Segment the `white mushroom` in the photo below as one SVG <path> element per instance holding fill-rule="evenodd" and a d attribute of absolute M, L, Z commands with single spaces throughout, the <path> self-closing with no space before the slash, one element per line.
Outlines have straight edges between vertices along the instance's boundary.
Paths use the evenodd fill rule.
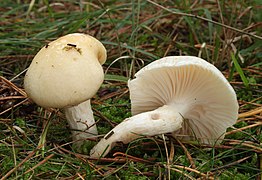
<path fill-rule="evenodd" d="M 64 109 L 66 117 L 72 131 L 74 140 L 78 140 L 83 139 L 97 135 L 97 130 L 90 103 L 90 99 L 96 93 L 103 81 L 104 77 L 102 66 L 106 59 L 106 50 L 102 43 L 93 37 L 85 34 L 73 33 L 59 38 L 45 46 L 37 53 L 27 71 L 24 81 L 24 88 L 29 97 L 37 104 L 46 108 L 60 108 Z M 76 144 L 81 145 L 81 141 Z"/>
<path fill-rule="evenodd" d="M 128 85 L 130 90 L 131 106 L 133 116 L 125 120 L 108 133 L 91 151 L 91 156 L 96 157 L 105 156 L 114 145 L 117 142 L 127 143 L 143 135 L 150 136 L 166 133 L 172 133 L 173 136 L 188 140 L 198 140 L 199 142 L 211 144 L 218 143 L 222 140 L 227 128 L 231 126 L 236 122 L 238 115 L 238 103 L 234 90 L 223 75 L 216 67 L 202 59 L 190 56 L 169 56 L 153 62 L 137 72 L 134 79 L 129 81 Z"/>

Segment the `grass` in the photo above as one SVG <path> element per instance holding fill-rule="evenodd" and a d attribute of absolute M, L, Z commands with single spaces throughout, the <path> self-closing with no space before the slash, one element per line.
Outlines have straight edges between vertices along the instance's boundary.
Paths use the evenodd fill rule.
<path fill-rule="evenodd" d="M 5 179 L 158 179 L 260 179 L 262 162 L 261 107 L 262 98 L 261 93 L 262 82 L 261 25 L 262 18 L 260 0 L 252 1 L 193 1 L 182 0 L 176 1 L 165 1 L 157 4 L 151 1 L 81 1 L 77 2 L 69 0 L 65 1 L 14 1 L 9 0 L 1 2 L 0 8 L 0 76 L 0 178 Z M 83 154 L 76 153 L 72 147 L 72 141 L 69 129 L 62 112 L 39 107 L 27 99 L 23 90 L 23 72 L 29 65 L 33 57 L 41 47 L 58 37 L 73 32 L 81 32 L 90 34 L 101 40 L 108 50 L 108 59 L 104 67 L 107 72 L 106 79 L 96 96 L 92 99 L 92 103 L 100 134 L 105 134 L 114 126 L 127 117 L 131 116 L 128 92 L 126 81 L 133 76 L 135 72 L 145 65 L 161 57 L 169 55 L 198 55 L 214 64 L 222 71 L 236 91 L 240 107 L 240 117 L 233 128 L 229 128 L 225 139 L 222 144 L 210 147 L 193 142 L 181 142 L 174 139 L 166 140 L 161 137 L 142 138 L 127 145 L 119 144 L 108 156 L 97 161 L 88 157 L 89 146 L 85 148 Z M 45 125 L 50 118 L 51 124 L 47 133 L 47 141 L 43 153 L 38 145 L 39 139 Z"/>

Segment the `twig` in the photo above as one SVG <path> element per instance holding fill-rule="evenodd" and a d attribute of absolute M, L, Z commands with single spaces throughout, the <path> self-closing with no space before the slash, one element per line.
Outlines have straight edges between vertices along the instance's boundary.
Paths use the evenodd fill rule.
<path fill-rule="evenodd" d="M 170 165 L 170 164 L 168 152 L 167 145 L 166 143 L 164 134 L 162 134 L 162 138 L 164 143 L 165 150 L 167 159 L 167 164 L 166 165 L 168 173 L 168 180 L 172 179 L 171 178 Z"/>
<path fill-rule="evenodd" d="M 196 166 L 194 162 L 192 157 L 186 148 L 183 144 L 179 139 L 176 139 L 177 141 L 183 149 L 186 154 L 187 157 L 190 162 L 191 165 L 193 169 L 196 169 Z"/>
<path fill-rule="evenodd" d="M 175 168 L 171 168 L 171 170 L 175 171 L 183 175 L 192 180 L 194 180 L 196 179 L 191 176 L 187 174 L 186 174 L 182 171 Z M 166 166 L 166 165 L 165 164 L 165 166 Z"/>
<path fill-rule="evenodd" d="M 23 99 L 26 97 L 22 96 L 7 96 L 5 97 L 0 97 L 0 101 L 14 99 Z"/>
<path fill-rule="evenodd" d="M 257 153 L 261 153 L 262 152 L 262 148 L 257 147 L 256 144 L 256 143 L 245 141 L 234 140 L 234 141 L 230 139 L 224 139 L 226 143 L 226 145 L 214 145 L 204 144 L 200 144 L 195 142 L 189 141 L 188 142 L 186 141 L 182 143 L 187 144 L 193 146 L 204 148 L 208 148 L 225 149 L 231 149 L 233 148 L 239 150 L 248 150 L 253 151 Z M 236 144 L 240 144 L 247 147 L 251 147 L 253 149 L 247 149 L 242 147 L 238 147 L 228 146 L 230 145 L 234 145 Z M 249 145 L 246 145 L 247 143 Z M 244 142 L 244 145 L 243 144 Z"/>
<path fill-rule="evenodd" d="M 26 98 L 27 96 L 27 95 L 23 90 L 19 88 L 14 84 L 2 76 L 0 76 L 0 79 L 8 85 L 18 92 Z"/>
<path fill-rule="evenodd" d="M 41 165 L 45 163 L 51 158 L 55 155 L 53 154 L 52 154 L 48 156 L 43 160 L 41 161 L 36 165 L 25 172 L 24 174 L 26 174 L 32 171 Z"/>
<path fill-rule="evenodd" d="M 82 180 L 86 179 L 81 175 L 78 173 L 76 173 L 78 177 Z"/>
<path fill-rule="evenodd" d="M 261 96 L 257 98 L 256 98 L 249 102 L 243 101 L 244 100 L 240 101 L 238 101 L 242 103 L 241 107 L 240 105 L 240 109 L 241 109 L 245 106 L 249 104 L 254 105 L 260 107 L 262 107 L 262 105 L 257 103 L 253 103 L 260 100 L 261 98 L 262 100 L 262 96 Z"/>
<path fill-rule="evenodd" d="M 231 84 L 235 85 L 233 84 L 238 85 L 244 85 L 244 83 L 242 82 L 235 82 L 231 81 L 230 84 Z M 255 86 L 262 87 L 262 84 L 249 83 L 249 86 Z"/>
<path fill-rule="evenodd" d="M 257 121 L 257 118 L 255 117 L 252 117 L 248 118 L 244 118 L 240 120 L 237 120 L 237 124 L 238 122 L 247 121 Z M 261 118 L 262 120 L 262 117 Z"/>
<path fill-rule="evenodd" d="M 262 124 L 262 122 L 258 122 L 247 126 L 244 126 L 244 127 L 233 130 L 226 133 L 225 135 L 228 135 L 238 132 L 251 128 L 258 126 L 261 126 Z"/>
<path fill-rule="evenodd" d="M 132 159 L 132 161 L 143 163 L 148 163 L 150 164 L 154 163 L 154 162 L 140 158 L 133 156 L 120 152 L 117 152 L 112 155 L 116 158 L 128 159 Z"/>
<path fill-rule="evenodd" d="M 148 2 L 155 5 L 156 6 L 157 6 L 173 14 L 177 15 L 190 17 L 198 19 L 212 23 L 225 28 L 230 29 L 237 32 L 244 34 L 246 34 L 252 37 L 257 39 L 262 40 L 262 37 L 251 33 L 246 32 L 242 30 L 232 27 L 228 25 L 223 24 L 209 19 L 196 15 L 180 12 L 176 12 L 165 7 L 150 0 L 147 0 L 147 2 Z"/>
<path fill-rule="evenodd" d="M 200 171 L 187 167 L 178 165 L 172 165 L 171 170 L 173 170 L 182 174 L 188 178 L 191 179 L 195 180 L 195 178 L 192 178 L 194 177 L 187 175 L 189 174 L 185 174 L 185 172 L 177 169 L 175 168 L 183 169 L 196 173 L 200 175 L 205 179 L 209 179 L 213 180 L 215 178 L 211 177 L 207 177 L 209 176 L 205 174 L 200 172 Z M 163 166 L 165 167 L 166 165 L 164 164 Z"/>
<path fill-rule="evenodd" d="M 27 68 L 25 69 L 19 73 L 11 79 L 10 78 L 10 83 L 12 81 L 24 73 L 29 69 Z"/>
<path fill-rule="evenodd" d="M 107 99 L 121 95 L 124 93 L 126 93 L 127 89 L 128 88 L 121 88 L 120 90 L 110 93 L 100 98 L 99 102 L 100 100 L 100 102 L 103 101 L 107 100 Z"/>
<path fill-rule="evenodd" d="M 171 165 L 173 162 L 174 157 L 175 153 L 174 142 L 173 144 L 173 139 L 170 139 L 170 150 L 169 161 Z"/>
<path fill-rule="evenodd" d="M 24 100 L 7 109 L 1 112 L 0 111 L 0 115 L 1 115 L 7 112 L 20 105 L 27 101 L 29 99 L 24 99 Z"/>
<path fill-rule="evenodd" d="M 229 142 L 227 142 L 231 145 L 240 145 L 248 147 L 254 149 L 252 150 L 258 153 L 262 153 L 262 148 L 255 145 L 255 143 L 242 141 L 236 140 L 232 140 Z"/>
<path fill-rule="evenodd" d="M 95 115 L 100 117 L 102 119 L 106 121 L 110 124 L 111 127 L 114 127 L 118 124 L 110 120 L 106 117 L 100 112 L 97 110 L 93 108 L 91 109 L 93 110 Z"/>
<path fill-rule="evenodd" d="M 26 59 L 34 57 L 36 55 L 7 55 L 5 56 L 0 56 L 0 59 L 13 59 L 24 58 L 28 58 Z"/>
<path fill-rule="evenodd" d="M 195 169 L 190 168 L 185 166 L 177 165 L 173 165 L 174 167 L 187 170 L 195 173 L 198 174 L 207 179 L 207 178 L 210 179 L 215 179 L 212 177 L 208 177 L 206 174 L 202 173 L 199 171 Z"/>
<path fill-rule="evenodd" d="M 238 118 L 243 118 L 251 116 L 262 113 L 262 107 L 260 107 L 255 109 L 254 109 L 250 111 L 239 114 Z"/>
<path fill-rule="evenodd" d="M 224 18 L 223 17 L 221 8 L 219 0 L 216 0 L 216 1 L 218 8 L 219 13 L 222 24 L 224 24 Z M 225 39 L 227 38 L 227 36 L 226 32 L 225 27 L 223 27 L 223 31 Z"/>
<path fill-rule="evenodd" d="M 229 167 L 240 163 L 243 161 L 247 160 L 249 158 L 253 156 L 248 156 L 244 158 L 243 158 L 231 163 L 225 164 L 227 165 L 222 166 L 212 169 L 212 171 L 215 171 Z"/>

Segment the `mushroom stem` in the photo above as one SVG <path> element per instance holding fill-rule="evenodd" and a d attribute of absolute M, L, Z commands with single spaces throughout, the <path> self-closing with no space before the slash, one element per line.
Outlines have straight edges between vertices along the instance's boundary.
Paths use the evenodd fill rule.
<path fill-rule="evenodd" d="M 73 143 L 75 144 L 79 147 L 81 146 L 86 138 L 94 137 L 98 134 L 97 129 L 93 115 L 93 112 L 91 107 L 90 100 L 88 100 L 84 102 L 79 104 L 79 105 L 67 108 L 64 109 L 66 117 L 67 120 L 73 135 L 73 140 L 77 142 Z"/>
<path fill-rule="evenodd" d="M 152 111 L 141 113 L 126 119 L 114 128 L 101 139 L 99 143 L 95 146 L 93 148 L 90 153 L 90 156 L 94 158 L 102 157 L 106 156 L 111 149 L 112 149 L 117 142 L 122 142 L 126 144 L 140 137 L 145 136 L 153 136 L 166 133 L 170 133 L 182 128 L 183 117 L 170 106 L 165 105 Z"/>

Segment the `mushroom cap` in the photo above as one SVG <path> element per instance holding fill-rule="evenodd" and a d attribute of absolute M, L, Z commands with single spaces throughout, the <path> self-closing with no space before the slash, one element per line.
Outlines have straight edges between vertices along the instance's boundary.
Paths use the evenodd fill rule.
<path fill-rule="evenodd" d="M 104 77 L 102 66 L 106 59 L 106 50 L 102 43 L 93 37 L 85 34 L 77 33 L 73 33 L 61 37 L 45 46 L 37 53 L 27 71 L 24 81 L 24 87 L 27 94 L 34 102 L 43 107 L 61 108 L 73 106 L 81 103 L 92 97 L 96 93 L 103 81 Z"/>
<path fill-rule="evenodd" d="M 238 117 L 238 104 L 235 92 L 234 90 L 222 73 L 213 65 L 198 57 L 186 56 L 170 56 L 155 61 L 138 71 L 135 75 L 135 79 L 129 81 L 128 84 L 130 92 L 132 114 L 135 115 L 144 112 L 153 110 L 164 105 L 169 105 L 181 114 L 184 119 L 181 130 L 180 129 L 172 134 L 177 137 L 188 140 L 197 139 L 202 142 L 212 144 L 219 138 L 223 138 L 226 129 L 234 124 Z"/>

